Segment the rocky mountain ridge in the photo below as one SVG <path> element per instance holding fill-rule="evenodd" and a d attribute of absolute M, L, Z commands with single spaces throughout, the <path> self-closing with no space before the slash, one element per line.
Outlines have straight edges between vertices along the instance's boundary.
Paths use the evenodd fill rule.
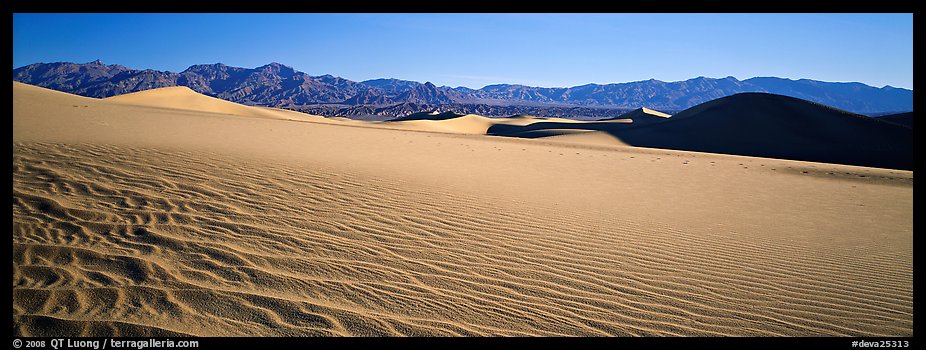
<path fill-rule="evenodd" d="M 664 111 L 682 110 L 711 100 L 744 92 L 766 92 L 794 97 L 857 113 L 865 114 L 908 111 L 913 109 L 912 90 L 889 87 L 878 88 L 859 83 L 833 83 L 805 79 L 795 80 L 771 77 L 758 77 L 740 81 L 733 77 L 719 78 L 699 77 L 679 82 L 665 82 L 653 79 L 635 82 L 606 84 L 589 84 L 565 88 L 534 87 L 514 84 L 496 84 L 477 89 L 444 86 L 397 79 L 377 79 L 358 82 L 331 75 L 313 76 L 276 62 L 255 68 L 232 67 L 220 63 L 194 65 L 179 73 L 165 71 L 132 69 L 119 65 L 107 65 L 98 60 L 83 64 L 64 62 L 31 64 L 13 70 L 13 80 L 79 95 L 100 98 L 149 89 L 170 86 L 186 86 L 200 93 L 243 104 L 306 110 L 327 110 L 332 108 L 318 105 L 341 105 L 343 110 L 374 109 L 395 106 L 400 110 L 411 105 L 469 108 L 457 112 L 474 113 L 480 110 L 496 110 L 500 113 L 528 113 L 545 108 L 565 117 L 581 115 L 570 111 L 578 107 L 592 108 L 601 118 L 614 115 L 600 112 L 611 108 L 625 111 L 643 107 Z"/>

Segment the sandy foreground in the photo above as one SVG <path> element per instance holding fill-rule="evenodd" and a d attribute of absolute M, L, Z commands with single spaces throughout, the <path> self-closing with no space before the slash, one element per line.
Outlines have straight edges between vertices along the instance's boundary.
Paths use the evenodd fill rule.
<path fill-rule="evenodd" d="M 520 139 L 477 135 L 485 121 L 477 118 L 455 120 L 462 126 L 433 121 L 381 124 L 335 120 L 273 109 L 242 106 L 171 88 L 100 100 L 13 83 L 13 333 L 18 336 L 129 335 L 265 336 L 472 335 L 696 336 L 912 336 L 912 270 L 913 172 L 906 171 L 612 145 L 589 138 L 570 144 L 571 135 L 550 139 Z"/>

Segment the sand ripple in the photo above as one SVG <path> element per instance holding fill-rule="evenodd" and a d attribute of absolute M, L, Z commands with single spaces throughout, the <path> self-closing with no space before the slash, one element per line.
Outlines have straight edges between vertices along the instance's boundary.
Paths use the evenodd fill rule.
<path fill-rule="evenodd" d="M 246 162 L 211 154 L 112 146 L 13 143 L 13 334 L 34 336 L 87 335 L 266 335 L 270 336 L 481 335 L 689 335 L 712 336 L 827 335 L 912 336 L 912 248 L 866 245 L 852 251 L 828 249 L 754 236 L 690 230 L 657 223 L 564 209 L 555 216 L 457 192 L 414 186 L 395 180 L 272 163 Z"/>

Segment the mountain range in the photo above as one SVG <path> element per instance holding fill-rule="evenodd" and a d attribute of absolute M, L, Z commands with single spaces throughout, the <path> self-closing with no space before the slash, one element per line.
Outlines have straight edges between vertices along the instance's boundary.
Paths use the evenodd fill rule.
<path fill-rule="evenodd" d="M 185 86 L 203 94 L 242 104 L 317 111 L 374 111 L 386 111 L 398 115 L 416 112 L 415 108 L 454 109 L 466 113 L 499 109 L 508 114 L 523 113 L 518 109 L 531 109 L 536 114 L 538 108 L 552 108 L 552 116 L 577 117 L 576 109 L 602 117 L 612 116 L 616 113 L 601 112 L 609 109 L 628 110 L 645 107 L 666 111 L 680 111 L 702 103 L 743 92 L 764 92 L 794 97 L 857 113 L 867 114 L 913 111 L 913 90 L 889 87 L 878 88 L 859 83 L 836 83 L 803 79 L 795 80 L 773 77 L 758 77 L 740 81 L 734 77 L 716 78 L 699 77 L 679 82 L 665 82 L 653 79 L 627 83 L 591 84 L 562 88 L 535 87 L 509 84 L 496 84 L 477 89 L 444 86 L 397 79 L 377 79 L 358 82 L 331 75 L 313 76 L 279 63 L 272 63 L 252 69 L 228 66 L 220 63 L 194 65 L 179 73 L 147 69 L 143 70 L 131 69 L 121 65 L 107 65 L 98 60 L 83 64 L 64 62 L 31 64 L 13 70 L 13 80 L 88 97 L 102 98 L 149 89 L 172 86 Z"/>

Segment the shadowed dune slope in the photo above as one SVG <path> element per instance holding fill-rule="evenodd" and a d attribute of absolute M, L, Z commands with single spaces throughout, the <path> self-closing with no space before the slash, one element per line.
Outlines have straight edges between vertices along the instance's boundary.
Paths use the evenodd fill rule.
<path fill-rule="evenodd" d="M 876 118 L 876 119 L 908 127 L 913 129 L 913 122 L 914 112 L 907 112 L 905 113 L 901 113 L 881 116 Z"/>
<path fill-rule="evenodd" d="M 241 116 L 258 117 L 276 119 L 286 119 L 294 113 L 298 113 L 305 117 L 310 117 L 305 114 L 286 110 L 247 106 L 204 95 L 184 86 L 175 86 L 141 91 L 102 99 L 113 103 L 160 108 L 165 108 L 189 110 L 214 113 L 229 114 Z"/>
<path fill-rule="evenodd" d="M 15 337 L 134 336 L 818 336 L 913 336 L 913 171 L 621 146 L 592 146 L 524 139 L 390 129 L 371 123 L 317 122 L 155 107 L 86 98 L 13 83 L 12 255 L 12 330 Z M 605 131 L 592 131 L 597 138 L 613 137 Z"/>
<path fill-rule="evenodd" d="M 417 112 L 419 113 L 414 113 L 407 116 L 394 118 L 387 121 L 394 122 L 402 121 L 425 120 L 445 120 L 452 119 L 460 117 L 465 115 L 451 112 Z"/>
<path fill-rule="evenodd" d="M 524 125 L 536 122 L 544 121 L 547 122 L 554 122 L 577 123 L 583 123 L 587 121 L 585 121 L 553 117 L 542 117 L 534 116 L 526 114 L 518 114 L 503 118 L 494 118 L 507 124 L 513 124 Z"/>
<path fill-rule="evenodd" d="M 85 97 L 36 86 L 13 81 L 12 85 L 14 102 L 14 107 L 17 100 L 31 104 L 46 102 L 53 102 L 58 104 L 77 103 L 88 103 L 97 104 L 104 100 L 93 98 Z M 80 104 L 75 105 L 71 105 L 75 107 L 80 107 Z"/>
<path fill-rule="evenodd" d="M 496 124 L 487 129 L 487 135 L 514 137 L 524 137 L 523 135 L 536 135 L 541 134 L 546 130 L 566 130 L 589 131 L 595 131 L 614 130 L 636 126 L 632 119 L 614 119 L 605 121 L 571 122 L 555 122 L 539 121 L 524 125 Z M 528 139 L 533 137 L 527 136 Z"/>
<path fill-rule="evenodd" d="M 532 131 L 541 135 L 541 140 L 548 141 L 590 145 L 607 146 L 629 146 L 611 134 L 605 131 L 579 131 L 575 130 L 569 133 L 549 133 L 544 130 Z M 524 134 L 515 134 L 519 137 Z M 528 136 L 526 138 L 532 138 Z"/>
<path fill-rule="evenodd" d="M 843 164 L 896 169 L 913 169 L 913 133 L 911 129 L 794 98 L 766 93 L 743 93 L 714 100 L 684 111 L 660 123 L 622 127 L 597 125 L 595 129 L 609 134 L 624 144 L 644 147 L 729 154 Z"/>
<path fill-rule="evenodd" d="M 511 137 L 526 138 L 557 137 L 547 139 L 553 141 L 561 141 L 574 140 L 588 144 L 623 144 L 609 141 L 602 143 L 603 138 L 597 137 L 578 137 L 577 134 L 586 134 L 593 135 L 593 132 L 622 129 L 645 124 L 664 122 L 668 120 L 671 116 L 667 114 L 646 108 L 641 108 L 613 118 L 603 119 L 596 121 L 584 121 L 566 120 L 554 118 L 546 119 L 537 119 L 533 122 L 517 124 L 511 123 L 497 123 L 489 128 L 486 133 L 490 135 Z M 558 136 L 571 135 L 565 139 Z"/>
<path fill-rule="evenodd" d="M 379 124 L 390 127 L 396 127 L 411 130 L 480 135 L 485 133 L 494 123 L 491 118 L 471 114 L 463 115 L 455 114 L 449 112 L 435 115 L 424 114 L 424 118 L 403 118 L 399 120 L 391 120 Z"/>
<path fill-rule="evenodd" d="M 536 124 L 581 124 L 584 122 L 555 118 L 540 118 L 523 114 L 504 118 L 490 118 L 473 114 L 462 115 L 451 112 L 438 113 L 434 112 L 423 112 L 374 124 L 376 125 L 409 130 L 426 131 L 448 133 L 482 135 L 488 133 L 493 127 L 502 126 L 518 127 Z"/>

